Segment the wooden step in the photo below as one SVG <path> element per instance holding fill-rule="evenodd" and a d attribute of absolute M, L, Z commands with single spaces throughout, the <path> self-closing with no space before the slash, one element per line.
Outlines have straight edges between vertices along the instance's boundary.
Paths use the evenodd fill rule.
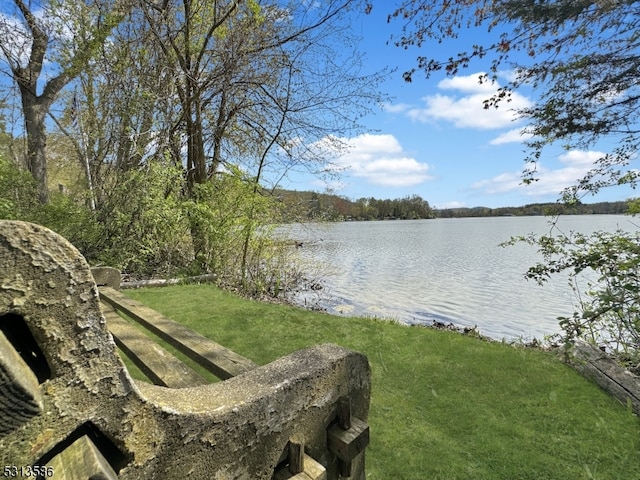
<path fill-rule="evenodd" d="M 285 466 L 276 471 L 273 477 L 273 480 L 327 480 L 327 475 L 325 467 L 308 455 L 304 453 L 303 458 L 303 470 L 298 473 L 292 474 L 287 466 Z"/>

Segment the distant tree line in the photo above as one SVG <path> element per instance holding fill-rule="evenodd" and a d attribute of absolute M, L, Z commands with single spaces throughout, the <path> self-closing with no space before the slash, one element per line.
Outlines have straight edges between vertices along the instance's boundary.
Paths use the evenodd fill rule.
<path fill-rule="evenodd" d="M 441 209 L 433 209 L 429 203 L 418 195 L 412 195 L 397 199 L 361 198 L 355 201 L 343 196 L 327 193 L 278 190 L 273 193 L 282 205 L 282 220 L 286 222 L 299 221 L 361 221 L 475 217 L 556 215 L 623 214 L 628 212 L 629 206 L 627 201 L 605 202 L 585 204 L 579 202 L 574 204 L 552 203 L 535 203 L 522 206 L 493 208 L 485 207 L 472 207 Z"/>
<path fill-rule="evenodd" d="M 361 198 L 355 201 L 343 196 L 328 193 L 304 192 L 280 190 L 275 192 L 283 206 L 283 221 L 356 221 L 379 220 L 408 219 L 422 219 L 435 218 L 435 214 L 429 203 L 418 195 L 413 195 L 398 199 L 391 199 Z"/>
<path fill-rule="evenodd" d="M 584 204 L 579 202 L 574 204 L 552 203 L 537 203 L 516 207 L 508 207 L 492 208 L 484 207 L 462 208 L 440 209 L 435 212 L 437 217 L 442 218 L 475 217 L 508 216 L 524 216 L 557 215 L 561 214 L 567 215 L 610 214 L 623 214 L 628 212 L 629 206 L 627 201 L 618 201 L 616 202 L 601 202 L 590 204 Z"/>

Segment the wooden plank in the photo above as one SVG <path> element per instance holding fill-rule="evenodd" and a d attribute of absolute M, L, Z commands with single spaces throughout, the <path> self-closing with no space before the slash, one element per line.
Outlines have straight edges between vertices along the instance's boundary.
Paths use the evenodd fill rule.
<path fill-rule="evenodd" d="M 180 388 L 204 385 L 209 383 L 185 364 L 159 345 L 151 338 L 146 335 L 139 329 L 122 319 L 112 306 L 103 302 L 102 309 L 106 319 L 108 328 L 112 334 L 117 345 L 132 361 L 154 384 L 172 388 Z"/>
<path fill-rule="evenodd" d="M 296 474 L 292 474 L 287 466 L 283 467 L 274 473 L 273 480 L 327 480 L 326 468 L 321 464 L 307 454 L 303 454 L 304 471 Z"/>
<path fill-rule="evenodd" d="M 343 430 L 349 430 L 351 427 L 351 408 L 350 399 L 347 397 L 340 399 L 338 405 L 337 418 L 338 426 Z"/>
<path fill-rule="evenodd" d="M 304 471 L 304 444 L 293 442 L 289 442 L 289 472 L 295 475 Z"/>
<path fill-rule="evenodd" d="M 327 475 L 325 467 L 321 464 L 311 457 L 305 454 L 304 457 L 304 462 L 305 468 L 302 474 L 307 476 L 308 480 L 327 480 Z M 297 476 L 293 476 L 293 480 L 297 480 Z"/>
<path fill-rule="evenodd" d="M 53 458 L 47 465 L 53 471 L 53 476 L 49 477 L 55 480 L 85 480 L 90 479 L 113 480 L 117 480 L 118 478 L 116 473 L 89 437 L 85 435 L 81 437 L 60 453 Z"/>
<path fill-rule="evenodd" d="M 337 456 L 340 460 L 350 461 L 363 451 L 369 443 L 369 427 L 366 423 L 355 417 L 351 417 L 351 423 L 352 427 L 348 430 L 342 430 L 338 424 L 332 425 L 328 430 L 328 444 L 329 450 Z"/>
<path fill-rule="evenodd" d="M 126 297 L 119 292 L 109 287 L 99 288 L 101 298 L 113 306 L 116 310 L 121 311 L 147 329 L 160 337 L 221 379 L 226 379 L 256 368 L 257 364 L 164 316 L 140 303 Z"/>
<path fill-rule="evenodd" d="M 623 404 L 630 402 L 632 409 L 636 414 L 640 414 L 640 379 L 624 369 L 606 354 L 597 348 L 584 342 L 576 342 L 574 352 L 574 354 L 577 360 L 572 362 L 573 366 L 584 375 L 593 379 L 599 386 L 619 400 Z"/>
<path fill-rule="evenodd" d="M 0 434 L 5 434 L 15 429 L 33 417 L 42 413 L 43 403 L 39 383 L 34 373 L 2 332 L 0 332 Z"/>

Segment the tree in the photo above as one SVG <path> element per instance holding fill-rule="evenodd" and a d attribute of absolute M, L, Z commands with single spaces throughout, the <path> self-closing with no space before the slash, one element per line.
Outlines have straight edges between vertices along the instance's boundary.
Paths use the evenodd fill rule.
<path fill-rule="evenodd" d="M 41 203 L 47 203 L 49 198 L 46 153 L 46 117 L 61 91 L 68 83 L 80 73 L 96 50 L 104 41 L 113 27 L 122 17 L 120 1 L 98 4 L 91 4 L 83 2 L 43 2 L 36 11 L 35 6 L 22 0 L 12 0 L 17 9 L 15 17 L 0 16 L 0 50 L 9 68 L 9 74 L 19 89 L 27 139 L 26 159 L 28 168 L 38 184 L 38 197 Z M 49 79 L 43 80 L 43 71 L 47 62 L 56 62 L 59 68 L 54 72 L 47 72 Z"/>
<path fill-rule="evenodd" d="M 319 140 L 322 136 L 355 130 L 359 127 L 354 121 L 370 104 L 381 98 L 375 90 L 379 75 L 359 75 L 360 59 L 357 54 L 345 55 L 346 47 L 337 43 L 343 38 L 346 45 L 354 44 L 344 26 L 346 15 L 357 0 L 332 0 L 316 4 L 312 2 L 222 1 L 182 0 L 159 3 L 144 1 L 144 14 L 159 50 L 163 53 L 166 70 L 173 72 L 179 104 L 179 117 L 175 119 L 174 129 L 185 138 L 187 187 L 207 182 L 230 157 L 236 161 L 248 157 L 258 158 L 257 169 L 262 175 L 265 164 L 265 146 L 271 156 L 279 148 L 289 161 L 311 157 L 301 152 L 301 139 Z M 348 116 L 342 109 L 350 104 Z"/>
<path fill-rule="evenodd" d="M 226 1 L 178 0 L 161 3 L 143 2 L 142 11 L 164 70 L 171 73 L 177 99 L 168 137 L 185 143 L 172 150 L 177 156 L 174 161 L 185 166 L 185 194 L 191 198 L 206 202 L 202 192 L 211 193 L 210 189 L 197 187 L 213 181 L 215 177 L 237 168 L 252 186 L 252 202 L 261 203 L 259 196 L 265 194 L 264 184 L 274 188 L 290 169 L 301 167 L 321 173 L 327 156 L 310 154 L 309 145 L 331 135 L 345 135 L 360 128 L 356 120 L 372 103 L 380 98 L 375 89 L 379 75 L 360 75 L 360 57 L 343 45 L 355 44 L 345 28 L 346 15 L 356 0 L 332 0 L 318 4 L 294 2 Z M 200 217 L 193 217 L 192 234 L 196 252 L 204 251 L 212 242 L 207 241 Z M 243 272 L 250 238 L 255 229 L 250 221 L 245 224 L 242 268 Z"/>
<path fill-rule="evenodd" d="M 380 98 L 376 88 L 380 75 L 364 75 L 356 40 L 351 35 L 349 14 L 357 0 L 312 2 L 169 0 L 161 1 L 143 0 L 133 3 L 123 20 L 111 29 L 107 40 L 94 48 L 79 72 L 56 97 L 55 108 L 49 108 L 48 118 L 67 139 L 65 152 L 74 157 L 73 173 L 84 175 L 86 192 L 51 196 L 49 209 L 58 219 L 71 201 L 84 209 L 82 217 L 90 219 L 91 242 L 82 241 L 83 251 L 91 261 L 110 264 L 136 275 L 214 272 L 227 279 L 269 283 L 272 249 L 265 240 L 266 225 L 275 223 L 276 206 L 272 198 L 276 186 L 293 168 L 324 174 L 331 158 L 310 148 L 333 135 L 333 144 L 362 130 L 358 118 Z M 62 68 L 77 44 L 92 38 L 92 17 L 74 17 L 85 11 L 79 7 L 69 13 L 76 38 L 62 35 L 58 43 L 51 43 L 42 72 L 41 79 Z M 66 0 L 50 0 L 48 4 L 64 5 Z"/>
<path fill-rule="evenodd" d="M 128 181 L 127 172 L 142 168 L 155 161 L 180 165 L 181 144 L 173 130 L 175 122 L 175 91 L 174 80 L 163 60 L 163 55 L 155 48 L 151 32 L 144 28 L 145 20 L 139 9 L 134 8 L 122 22 L 112 30 L 108 42 L 101 47 L 61 98 L 65 107 L 62 115 L 53 118 L 58 129 L 74 143 L 77 162 L 84 172 L 89 193 L 98 216 L 105 220 L 115 203 L 124 200 L 116 198 L 120 183 Z"/>
<path fill-rule="evenodd" d="M 535 105 L 517 112 L 530 123 L 526 130 L 531 136 L 526 142 L 529 149 L 523 178 L 525 183 L 536 182 L 536 165 L 547 145 L 560 142 L 566 149 L 591 147 L 604 139 L 616 146 L 597 160 L 585 177 L 562 192 L 562 200 L 573 203 L 604 188 L 625 185 L 636 186 L 639 173 L 630 167 L 640 147 L 640 2 L 600 0 L 438 0 L 429 1 L 407 0 L 389 16 L 389 22 L 400 18 L 404 23 L 402 35 L 395 40 L 396 45 L 405 48 L 426 46 L 427 41 L 443 42 L 456 37 L 464 27 L 483 27 L 493 34 L 493 40 L 485 45 L 476 44 L 448 59 L 438 59 L 422 55 L 417 58 L 417 66 L 404 74 L 404 80 L 411 82 L 419 70 L 428 76 L 443 69 L 450 76 L 484 57 L 491 58 L 489 71 L 479 78 L 480 82 L 493 81 L 501 68 L 508 68 L 514 72 L 512 81 L 484 102 L 484 108 L 495 108 L 508 101 L 513 90 L 526 85 L 538 90 L 539 98 Z M 587 237 L 569 233 L 520 239 L 538 246 L 545 260 L 529 270 L 528 276 L 542 282 L 552 273 L 565 272 L 573 279 L 588 268 L 598 273 L 599 281 L 592 284 L 581 299 L 581 311 L 561 320 L 568 341 L 584 336 L 592 341 L 614 340 L 614 349 L 638 351 L 638 312 L 640 284 L 636 273 L 640 258 L 640 238 L 623 232 L 597 232 Z"/>

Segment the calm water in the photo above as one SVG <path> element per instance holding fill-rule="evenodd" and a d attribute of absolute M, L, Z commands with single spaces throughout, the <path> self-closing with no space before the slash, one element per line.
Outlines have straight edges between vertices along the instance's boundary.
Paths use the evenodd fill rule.
<path fill-rule="evenodd" d="M 435 320 L 453 323 L 460 326 L 477 326 L 481 333 L 499 339 L 542 337 L 559 331 L 557 317 L 571 314 L 575 298 L 565 279 L 559 277 L 542 287 L 522 277 L 528 267 L 541 259 L 535 248 L 522 244 L 505 248 L 497 245 L 513 236 L 531 233 L 546 233 L 550 232 L 549 219 L 544 217 L 497 217 L 375 222 L 351 222 L 312 226 L 291 226 L 289 234 L 305 243 L 296 252 L 312 264 L 310 268 L 325 288 L 299 301 L 315 302 L 332 313 L 393 318 L 406 323 L 431 324 Z M 627 230 L 636 230 L 637 219 L 624 216 L 565 216 L 558 221 L 558 228 L 567 233 L 572 230 L 586 233 L 597 230 L 613 230 L 618 226 Z"/>

